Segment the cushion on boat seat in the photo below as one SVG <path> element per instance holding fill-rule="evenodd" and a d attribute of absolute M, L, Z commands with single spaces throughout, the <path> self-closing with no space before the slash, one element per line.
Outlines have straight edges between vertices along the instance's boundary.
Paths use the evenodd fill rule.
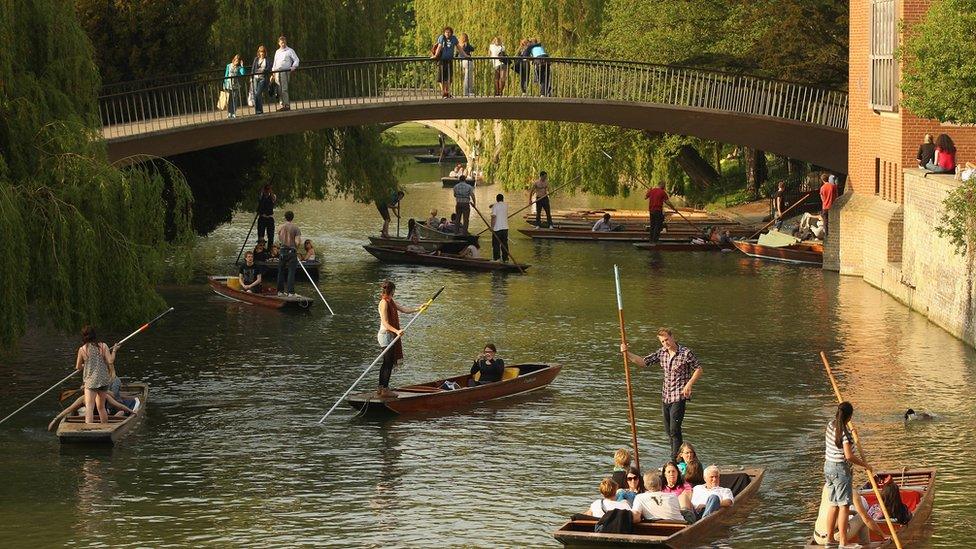
<path fill-rule="evenodd" d="M 242 287 L 239 278 L 236 277 L 232 278 L 228 278 L 226 282 L 226 286 L 231 289 L 241 291 Z"/>
<path fill-rule="evenodd" d="M 516 367 L 506 367 L 503 372 L 502 381 L 513 379 L 517 377 L 520 373 L 520 369 Z"/>
<path fill-rule="evenodd" d="M 922 492 L 911 490 L 900 489 L 899 492 L 900 497 L 904 505 L 913 513 L 914 513 L 921 499 Z M 861 494 L 868 503 L 869 506 L 873 505 L 877 503 L 877 498 L 871 490 L 870 492 Z"/>
<path fill-rule="evenodd" d="M 476 381 L 480 381 L 480 377 L 481 372 L 479 371 L 477 372 L 475 372 L 471 377 L 472 380 Z"/>
<path fill-rule="evenodd" d="M 735 497 L 750 484 L 750 476 L 745 473 L 720 473 L 720 486 L 730 489 Z"/>

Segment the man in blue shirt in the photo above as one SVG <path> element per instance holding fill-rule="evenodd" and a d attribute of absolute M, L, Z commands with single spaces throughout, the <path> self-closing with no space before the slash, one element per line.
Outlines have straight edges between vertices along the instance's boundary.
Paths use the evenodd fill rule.
<path fill-rule="evenodd" d="M 455 49 L 459 44 L 457 37 L 454 36 L 454 32 L 452 27 L 445 27 L 442 35 L 438 37 L 436 46 L 431 57 L 438 61 L 438 74 L 437 81 L 441 84 L 442 90 L 442 97 L 447 98 L 451 97 L 450 88 L 453 72 L 453 60 L 455 56 Z"/>

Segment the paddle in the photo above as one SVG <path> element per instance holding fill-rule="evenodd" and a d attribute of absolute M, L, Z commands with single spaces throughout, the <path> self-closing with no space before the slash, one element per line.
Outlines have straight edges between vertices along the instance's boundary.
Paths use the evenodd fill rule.
<path fill-rule="evenodd" d="M 334 313 L 315 282 L 312 278 L 308 271 L 301 260 L 296 257 L 295 259 L 306 275 L 309 281 L 320 297 L 330 312 L 334 317 Z"/>
<path fill-rule="evenodd" d="M 11 417 L 31 404 L 76 374 L 79 370 L 75 369 L 68 375 L 16 410 L 0 420 L 0 425 Z M 171 307 L 140 327 L 122 340 L 114 344 L 112 347 L 118 347 L 131 338 L 147 329 L 165 315 L 175 309 Z"/>
<path fill-rule="evenodd" d="M 632 443 L 634 450 L 635 464 L 640 471 L 637 430 L 635 412 L 627 351 L 622 352 L 623 357 L 628 401 L 628 412 L 632 436 Z M 624 312 L 622 302 L 622 296 L 618 266 L 614 264 L 614 272 L 618 312 L 618 316 L 621 340 L 622 346 L 627 344 L 624 318 Z"/>
<path fill-rule="evenodd" d="M 867 469 L 868 478 L 883 514 L 890 533 L 897 549 L 901 549 L 902 545 L 894 528 L 887 509 L 883 502 L 880 491 L 876 483 L 873 472 Z M 839 403 L 844 402 L 825 352 L 821 351 L 820 355 L 838 402 Z M 857 431 L 852 420 L 848 424 L 862 461 L 867 462 Z"/>
<path fill-rule="evenodd" d="M 342 401 L 366 375 L 372 367 L 376 365 L 388 351 L 390 351 L 397 341 L 401 339 L 403 333 L 421 316 L 444 289 L 442 286 L 437 292 L 422 305 L 417 313 L 415 314 L 401 331 L 381 352 L 367 367 L 364 371 L 323 416 L 317 423 L 322 424 L 325 420 L 338 406 Z"/>
<path fill-rule="evenodd" d="M 507 246 L 502 243 L 500 239 L 499 239 L 499 243 L 509 257 L 522 274 L 525 274 L 525 271 L 511 253 Z M 488 229 L 491 230 L 493 239 L 498 239 L 498 238 L 494 231 L 491 227 L 490 223 L 475 205 L 472 202 L 471 206 L 476 212 L 483 221 L 488 225 Z"/>
<path fill-rule="evenodd" d="M 569 184 L 577 181 L 581 179 L 582 175 L 572 180 L 556 186 L 552 190 L 547 193 L 547 196 L 551 196 L 555 192 Z M 514 216 L 521 212 L 530 207 L 537 202 L 538 202 L 539 198 L 537 198 L 521 208 L 508 215 L 508 219 L 510 219 Z M 479 236 L 484 233 L 489 231 L 490 227 L 478 232 L 476 236 Z"/>
<path fill-rule="evenodd" d="M 815 191 L 810 191 L 805 194 L 792 205 L 784 211 L 779 217 L 779 219 L 785 218 L 785 214 L 805 202 L 806 198 L 819 191 L 813 190 Z M 774 218 L 752 235 L 746 240 L 751 240 L 761 233 L 770 226 L 777 221 L 777 217 L 775 215 Z"/>

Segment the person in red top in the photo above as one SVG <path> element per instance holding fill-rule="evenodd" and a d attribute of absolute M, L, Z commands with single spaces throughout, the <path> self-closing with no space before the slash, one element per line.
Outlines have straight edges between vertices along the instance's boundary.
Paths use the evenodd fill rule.
<path fill-rule="evenodd" d="M 648 201 L 649 214 L 650 220 L 650 241 L 657 242 L 664 227 L 664 221 L 663 206 L 666 202 L 673 210 L 674 206 L 668 201 L 668 195 L 664 188 L 666 184 L 662 181 L 655 187 L 648 190 L 645 197 Z"/>
<path fill-rule="evenodd" d="M 381 299 L 378 306 L 380 321 L 380 326 L 377 336 L 378 343 L 384 348 L 389 347 L 396 337 L 402 335 L 399 319 L 399 313 L 415 313 L 419 311 L 420 307 L 411 308 L 402 306 L 394 300 L 395 284 L 388 280 L 381 284 Z M 383 397 L 396 398 L 397 394 L 389 390 L 390 377 L 396 363 L 403 359 L 402 339 L 399 339 L 392 347 L 383 354 L 383 362 L 379 374 L 379 387 L 376 395 Z"/>
<path fill-rule="evenodd" d="M 936 138 L 935 145 L 935 158 L 934 162 L 929 162 L 925 167 L 926 170 L 933 173 L 946 173 L 950 174 L 955 173 L 956 165 L 955 157 L 956 153 L 956 148 L 951 138 L 946 134 L 941 134 Z"/>
<path fill-rule="evenodd" d="M 824 239 L 826 239 L 828 228 L 828 213 L 837 194 L 837 190 L 834 177 L 824 173 L 821 176 L 822 184 L 820 188 L 820 195 L 822 202 L 822 209 L 821 213 L 824 232 Z"/>

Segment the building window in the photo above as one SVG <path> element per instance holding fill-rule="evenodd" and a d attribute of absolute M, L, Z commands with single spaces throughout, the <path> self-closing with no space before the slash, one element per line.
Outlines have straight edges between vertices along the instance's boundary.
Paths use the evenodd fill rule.
<path fill-rule="evenodd" d="M 895 0 L 871 0 L 871 69 L 870 73 L 871 93 L 871 104 L 873 109 L 881 111 L 895 111 L 897 107 L 897 66 L 894 55 L 897 43 L 898 31 Z"/>

